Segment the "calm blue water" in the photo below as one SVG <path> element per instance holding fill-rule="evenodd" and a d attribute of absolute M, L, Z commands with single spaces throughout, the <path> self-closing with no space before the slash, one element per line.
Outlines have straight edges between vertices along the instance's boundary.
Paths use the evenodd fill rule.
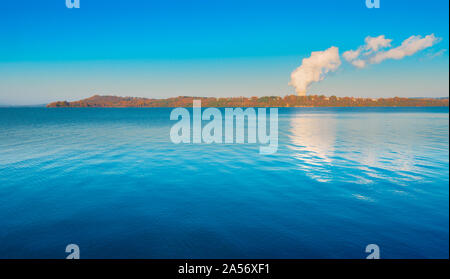
<path fill-rule="evenodd" d="M 449 108 L 305 108 L 279 109 L 279 149 L 275 155 L 265 156 L 259 154 L 259 145 L 191 144 L 176 145 L 170 142 L 169 131 L 174 122 L 169 120 L 170 109 L 78 109 L 0 108 L 0 258 L 66 258 L 65 246 L 73 242 L 81 247 L 81 258 L 366 258 L 365 246 L 374 242 L 381 248 L 381 258 L 449 258 Z"/>

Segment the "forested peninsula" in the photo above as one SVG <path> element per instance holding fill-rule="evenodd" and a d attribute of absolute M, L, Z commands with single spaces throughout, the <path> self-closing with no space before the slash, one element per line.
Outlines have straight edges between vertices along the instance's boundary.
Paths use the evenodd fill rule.
<path fill-rule="evenodd" d="M 164 99 L 155 99 L 134 97 L 102 96 L 96 95 L 89 98 L 71 102 L 65 101 L 59 101 L 48 104 L 47 107 L 51 108 L 62 107 L 192 107 L 193 100 L 201 100 L 202 107 L 426 107 L 449 106 L 449 98 L 403 98 L 399 97 L 387 98 L 364 98 L 327 96 L 321 95 L 312 95 L 304 96 L 288 95 L 284 97 L 277 96 L 257 97 L 230 97 L 226 98 L 204 97 L 197 97 L 183 96 Z"/>

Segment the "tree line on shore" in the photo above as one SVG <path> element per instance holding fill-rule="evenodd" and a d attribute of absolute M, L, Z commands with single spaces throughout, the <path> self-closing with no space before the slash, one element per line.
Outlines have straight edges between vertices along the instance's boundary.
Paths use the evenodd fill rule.
<path fill-rule="evenodd" d="M 102 96 L 96 95 L 89 98 L 73 102 L 61 101 L 51 103 L 46 106 L 51 108 L 58 107 L 192 107 L 193 100 L 201 100 L 203 107 L 398 107 L 416 107 L 439 106 L 449 106 L 449 98 L 405 98 L 401 97 L 385 98 L 366 98 L 326 96 L 322 95 L 312 95 L 304 96 L 288 95 L 284 97 L 277 96 L 255 97 L 232 97 L 226 98 L 204 97 L 197 97 L 183 96 L 164 99 L 154 99 L 134 97 Z"/>

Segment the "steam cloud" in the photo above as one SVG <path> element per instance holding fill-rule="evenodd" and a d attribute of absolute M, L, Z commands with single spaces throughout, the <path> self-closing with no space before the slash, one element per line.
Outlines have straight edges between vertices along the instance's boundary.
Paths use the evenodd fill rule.
<path fill-rule="evenodd" d="M 419 51 L 432 46 L 440 40 L 433 34 L 421 38 L 421 36 L 412 36 L 405 40 L 399 47 L 391 49 L 387 51 L 377 53 L 375 56 L 370 59 L 370 63 L 380 63 L 387 59 L 394 59 L 398 60 L 403 58 L 406 56 L 410 56 L 414 54 Z"/>
<path fill-rule="evenodd" d="M 366 43 L 365 48 L 366 50 L 376 52 L 382 48 L 389 47 L 392 45 L 390 43 L 393 41 L 390 39 L 386 39 L 384 35 L 381 35 L 377 37 L 369 37 L 371 36 L 366 37 L 365 42 Z"/>
<path fill-rule="evenodd" d="M 391 46 L 392 39 L 386 39 L 384 35 L 376 37 L 367 37 L 365 40 L 365 45 L 360 47 L 356 50 L 350 50 L 343 53 L 343 57 L 346 61 L 359 68 L 363 68 L 370 64 L 377 64 L 388 59 L 394 59 L 399 60 L 407 56 L 413 55 L 419 51 L 432 46 L 440 40 L 433 34 L 424 37 L 418 36 L 412 36 L 402 42 L 400 46 L 383 51 L 382 49 Z"/>
<path fill-rule="evenodd" d="M 407 56 L 411 56 L 420 51 L 434 45 L 440 41 L 433 33 L 422 38 L 421 36 L 412 36 L 402 42 L 400 46 L 391 49 L 391 44 L 392 40 L 385 38 L 385 34 L 377 37 L 371 37 L 369 36 L 365 38 L 365 44 L 354 50 L 345 51 L 342 55 L 343 58 L 357 68 L 364 68 L 369 64 L 377 64 L 389 59 L 400 60 Z M 298 95 L 302 96 L 306 95 L 307 90 L 312 83 L 323 80 L 328 72 L 337 70 L 340 66 L 341 62 L 338 48 L 333 46 L 324 51 L 312 52 L 310 58 L 304 58 L 301 65 L 291 73 L 291 80 L 289 84 L 294 87 Z"/>
<path fill-rule="evenodd" d="M 291 80 L 289 84 L 294 87 L 298 95 L 305 96 L 308 88 L 313 82 L 317 82 L 323 80 L 325 76 L 328 72 L 337 70 L 341 64 L 340 56 L 339 55 L 339 51 L 337 47 L 330 47 L 328 50 L 322 51 L 312 52 L 310 58 L 304 58 L 300 67 L 293 71 L 291 75 Z"/>

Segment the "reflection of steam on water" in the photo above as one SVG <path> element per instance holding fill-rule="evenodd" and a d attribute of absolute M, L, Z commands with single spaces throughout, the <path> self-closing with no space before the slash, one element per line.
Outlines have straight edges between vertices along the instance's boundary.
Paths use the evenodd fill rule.
<path fill-rule="evenodd" d="M 332 114 L 298 114 L 290 119 L 289 137 L 291 142 L 288 146 L 293 152 L 292 156 L 297 160 L 296 167 L 316 181 L 325 182 L 339 180 L 362 184 L 372 183 L 376 180 L 384 180 L 400 185 L 418 179 L 423 172 L 416 167 L 417 160 L 414 155 L 414 142 L 417 142 L 417 134 L 409 127 L 404 122 L 399 116 L 385 115 L 368 115 L 364 116 L 347 114 L 344 120 Z M 339 125 L 338 121 L 344 121 L 345 125 Z"/>
<path fill-rule="evenodd" d="M 291 128 L 289 136 L 292 142 L 292 144 L 288 146 L 295 151 L 294 157 L 302 161 L 297 165 L 314 179 L 324 182 L 330 180 L 329 168 L 325 166 L 332 163 L 335 146 L 335 131 L 336 121 L 332 115 L 317 115 L 299 114 L 291 119 Z"/>
<path fill-rule="evenodd" d="M 303 158 L 315 158 L 319 161 L 316 163 L 328 162 L 326 163 L 331 163 L 332 159 L 330 157 L 333 155 L 335 147 L 335 130 L 336 120 L 326 115 L 317 116 L 305 115 L 299 115 L 291 119 L 291 124 L 290 137 L 293 144 L 292 149 L 300 151 L 305 151 L 306 153 L 299 154 Z"/>

